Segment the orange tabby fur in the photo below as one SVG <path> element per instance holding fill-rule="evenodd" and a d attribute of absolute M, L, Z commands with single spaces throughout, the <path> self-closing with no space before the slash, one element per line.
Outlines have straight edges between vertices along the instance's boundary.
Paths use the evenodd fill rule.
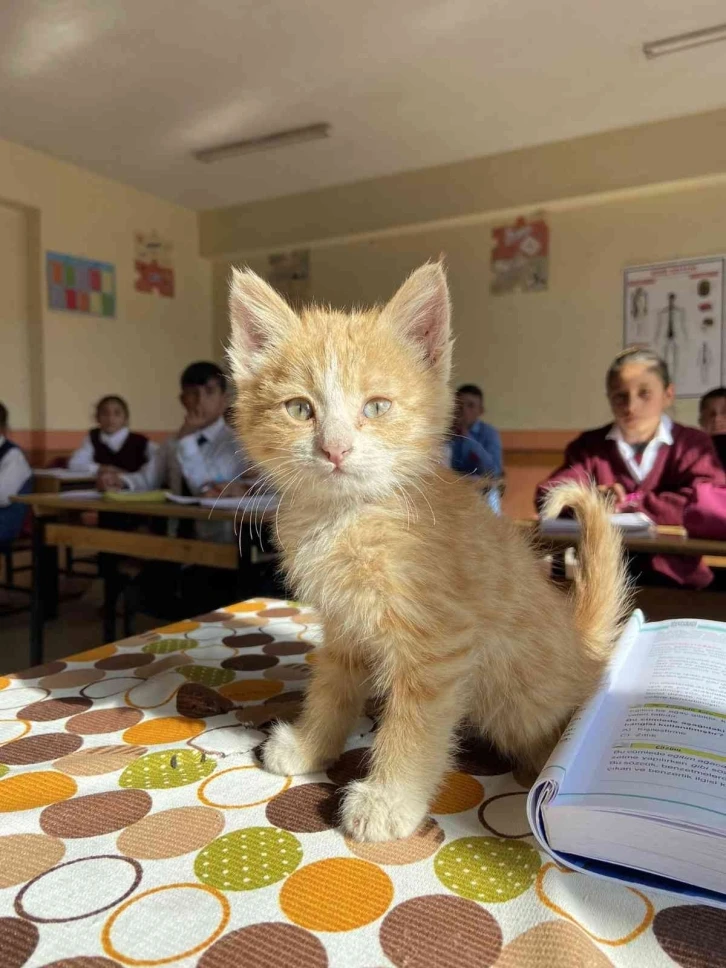
<path fill-rule="evenodd" d="M 412 275 L 385 308 L 347 314 L 313 307 L 298 315 L 253 272 L 235 271 L 231 288 L 232 337 L 229 356 L 237 386 L 237 424 L 246 448 L 282 494 L 277 526 L 284 567 L 298 597 L 316 606 L 322 616 L 324 639 L 300 721 L 276 726 L 262 753 L 266 768 L 279 774 L 313 773 L 339 755 L 369 693 L 385 697 L 384 715 L 374 742 L 370 776 L 349 786 L 342 806 L 342 826 L 357 839 L 386 840 L 410 835 L 424 818 L 449 763 L 456 728 L 467 718 L 503 751 L 533 769 L 541 765 L 573 710 L 593 691 L 607 661 L 627 600 L 620 541 L 608 522 L 607 511 L 595 492 L 572 484 L 552 492 L 546 513 L 555 515 L 565 506 L 574 507 L 583 524 L 583 574 L 571 599 L 546 581 L 536 554 L 513 522 L 493 514 L 470 482 L 440 467 L 439 458 L 451 407 L 449 384 L 451 349 L 448 290 L 441 266 L 427 264 Z M 311 420 L 293 419 L 285 403 L 302 398 L 312 406 Z M 373 397 L 391 401 L 390 410 L 371 419 L 362 409 Z M 338 468 L 330 454 L 343 454 Z"/>

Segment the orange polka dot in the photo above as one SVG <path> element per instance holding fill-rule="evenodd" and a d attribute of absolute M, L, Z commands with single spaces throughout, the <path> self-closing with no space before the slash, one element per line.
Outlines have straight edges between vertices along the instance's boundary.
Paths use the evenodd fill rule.
<path fill-rule="evenodd" d="M 122 735 L 124 742 L 136 745 L 151 745 L 175 742 L 192 738 L 198 735 L 206 729 L 206 724 L 204 720 L 190 719 L 183 717 L 164 717 L 141 722 L 125 731 Z"/>
<path fill-rule="evenodd" d="M 484 788 L 476 779 L 466 773 L 458 772 L 453 772 L 446 775 L 443 784 L 430 808 L 430 812 L 434 814 L 451 814 L 465 811 L 478 805 L 484 796 Z"/>
<path fill-rule="evenodd" d="M 393 884 L 387 874 L 374 864 L 358 859 L 333 858 L 313 863 L 299 869 L 290 875 L 281 890 L 279 900 L 282 910 L 289 919 L 300 926 L 315 931 L 348 931 L 362 927 L 381 917 L 391 904 L 394 892 Z"/>
<path fill-rule="evenodd" d="M 318 661 L 319 657 L 317 651 L 312 651 L 305 655 L 304 661 L 310 664 L 314 664 Z"/>
<path fill-rule="evenodd" d="M 83 652 L 68 656 L 66 661 L 73 662 L 91 662 L 107 658 L 113 655 L 117 650 L 113 644 L 106 644 Z"/>
<path fill-rule="evenodd" d="M 265 680 L 247 679 L 230 683 L 221 687 L 218 691 L 222 696 L 234 701 L 257 701 L 271 697 L 281 692 L 284 684 L 275 680 Z"/>
<path fill-rule="evenodd" d="M 8 813 L 45 806 L 68 799 L 77 792 L 77 783 L 65 774 L 53 771 L 38 771 L 22 774 L 0 781 L 0 812 Z"/>
<path fill-rule="evenodd" d="M 230 612 L 235 614 L 258 611 L 266 607 L 266 603 L 258 600 L 251 600 L 230 605 L 225 607 L 224 611 Z"/>
<path fill-rule="evenodd" d="M 184 633 L 196 630 L 200 627 L 200 623 L 189 620 L 184 620 L 164 626 L 155 630 L 156 632 L 166 634 L 173 634 Z"/>
<path fill-rule="evenodd" d="M 6 688 L 10 685 L 11 680 L 9 678 L 5 677 L 0 677 L 0 690 L 2 690 Z"/>

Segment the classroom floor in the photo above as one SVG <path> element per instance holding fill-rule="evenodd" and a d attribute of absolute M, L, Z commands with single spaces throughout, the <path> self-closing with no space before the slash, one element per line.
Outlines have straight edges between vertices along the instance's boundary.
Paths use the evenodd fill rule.
<path fill-rule="evenodd" d="M 59 618 L 46 623 L 45 630 L 44 656 L 48 661 L 94 647 L 102 643 L 102 614 L 103 589 L 101 580 L 77 577 L 69 578 L 62 576 L 60 584 Z M 28 601 L 28 596 L 0 589 L 0 675 L 29 667 L 29 609 L 10 615 L 3 613 L 6 608 L 25 605 Z M 162 624 L 159 619 L 139 614 L 136 619 L 136 628 L 139 633 Z M 22 572 L 17 579 L 18 584 L 28 584 L 31 572 Z M 120 618 L 117 630 L 118 637 L 123 636 Z"/>

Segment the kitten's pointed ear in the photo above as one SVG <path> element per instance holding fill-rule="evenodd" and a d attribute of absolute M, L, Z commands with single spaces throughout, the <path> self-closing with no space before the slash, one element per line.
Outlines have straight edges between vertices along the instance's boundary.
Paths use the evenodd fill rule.
<path fill-rule="evenodd" d="M 230 284 L 229 308 L 231 325 L 231 335 L 227 353 L 234 376 L 239 379 L 248 378 L 254 371 L 266 349 L 278 342 L 297 323 L 297 317 L 291 308 L 271 286 L 250 269 L 233 269 Z"/>
<path fill-rule="evenodd" d="M 441 263 L 427 263 L 413 272 L 386 306 L 383 312 L 393 325 L 419 346 L 430 366 L 442 368 L 448 373 L 451 354 L 450 331 L 450 301 L 446 276 Z"/>

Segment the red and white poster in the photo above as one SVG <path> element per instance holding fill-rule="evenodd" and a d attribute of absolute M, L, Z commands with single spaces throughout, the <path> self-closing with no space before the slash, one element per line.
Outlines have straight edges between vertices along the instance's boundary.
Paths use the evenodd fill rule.
<path fill-rule="evenodd" d="M 135 289 L 140 292 L 147 293 L 157 292 L 160 296 L 172 298 L 174 294 L 173 243 L 161 239 L 156 232 L 146 233 L 139 232 L 135 234 L 135 266 L 136 274 Z"/>
<path fill-rule="evenodd" d="M 494 294 L 512 293 L 517 291 L 530 292 L 547 290 L 548 284 L 549 250 L 549 231 L 547 223 L 543 217 L 537 217 L 530 220 L 519 218 L 514 224 L 496 227 L 492 230 L 493 245 L 491 256 L 491 278 L 490 291 Z"/>

